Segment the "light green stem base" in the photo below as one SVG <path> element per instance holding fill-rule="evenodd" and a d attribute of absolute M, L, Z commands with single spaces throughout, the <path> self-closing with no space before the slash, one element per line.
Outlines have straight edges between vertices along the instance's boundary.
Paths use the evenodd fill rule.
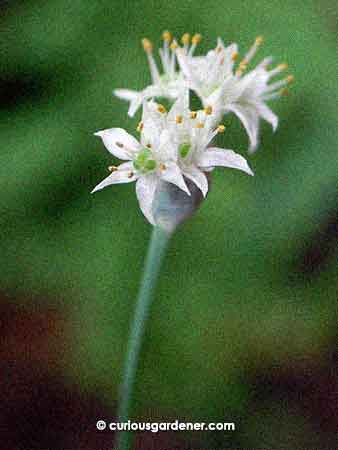
<path fill-rule="evenodd" d="M 118 418 L 118 422 L 127 422 L 130 417 L 133 399 L 133 395 L 138 364 L 145 328 L 161 264 L 170 236 L 168 232 L 157 226 L 153 228 L 152 235 L 146 259 L 144 271 L 137 302 L 129 339 L 122 383 L 120 392 Z M 122 431 L 118 433 L 117 450 L 132 450 L 133 433 L 126 431 Z"/>

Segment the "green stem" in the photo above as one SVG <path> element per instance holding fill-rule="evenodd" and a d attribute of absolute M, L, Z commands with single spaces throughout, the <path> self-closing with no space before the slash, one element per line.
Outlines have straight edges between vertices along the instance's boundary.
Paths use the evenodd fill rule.
<path fill-rule="evenodd" d="M 160 266 L 162 260 L 170 237 L 170 234 L 158 226 L 154 226 L 145 263 L 145 266 L 137 301 L 129 339 L 119 400 L 118 422 L 127 422 L 130 416 L 132 406 L 136 375 L 143 337 L 151 303 L 159 274 Z M 132 447 L 133 433 L 126 431 L 119 431 L 117 450 L 130 450 Z"/>

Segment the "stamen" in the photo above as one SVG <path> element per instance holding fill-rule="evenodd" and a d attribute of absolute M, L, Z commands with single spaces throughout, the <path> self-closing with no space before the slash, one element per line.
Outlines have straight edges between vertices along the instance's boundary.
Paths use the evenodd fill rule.
<path fill-rule="evenodd" d="M 195 111 L 191 111 L 190 114 L 191 119 L 196 119 L 197 115 L 197 112 Z"/>
<path fill-rule="evenodd" d="M 200 122 L 196 124 L 196 128 L 199 129 L 205 128 L 204 127 L 204 123 Z"/>
<path fill-rule="evenodd" d="M 134 175 L 134 174 L 131 170 L 128 174 L 128 178 L 132 178 Z"/>
<path fill-rule="evenodd" d="M 179 47 L 176 41 L 173 41 L 170 46 L 170 49 L 174 51 L 175 50 Z"/>
<path fill-rule="evenodd" d="M 217 52 L 215 53 L 220 53 L 222 51 L 222 47 L 221 46 L 217 46 L 215 50 Z"/>
<path fill-rule="evenodd" d="M 166 113 L 167 111 L 165 107 L 161 104 L 160 103 L 157 107 L 157 111 L 162 114 Z"/>
<path fill-rule="evenodd" d="M 115 142 L 115 143 L 118 147 L 123 148 L 124 147 L 123 143 L 119 142 Z"/>
<path fill-rule="evenodd" d="M 190 34 L 188 33 L 184 33 L 182 37 L 181 36 L 181 40 L 182 44 L 187 46 L 188 44 L 189 46 L 190 38 Z"/>
<path fill-rule="evenodd" d="M 143 38 L 142 40 L 142 44 L 145 51 L 148 52 L 152 52 L 153 48 L 153 45 L 151 41 L 147 38 Z"/>
<path fill-rule="evenodd" d="M 263 42 L 263 38 L 262 36 L 258 36 L 255 40 L 254 44 L 253 45 L 243 59 L 238 68 L 236 72 L 236 75 L 240 76 L 246 69 L 248 64 L 252 58 L 253 58 L 257 51 L 259 47 Z"/>
<path fill-rule="evenodd" d="M 213 111 L 213 110 L 211 106 L 208 106 L 204 108 L 204 113 L 207 115 L 211 115 Z"/>
<path fill-rule="evenodd" d="M 234 52 L 231 56 L 232 61 L 236 61 L 238 59 L 239 53 L 238 52 Z"/>
<path fill-rule="evenodd" d="M 178 115 L 175 117 L 175 121 L 177 124 L 181 124 L 183 121 L 183 119 L 182 115 Z"/>
<path fill-rule="evenodd" d="M 192 40 L 192 44 L 196 45 L 200 43 L 202 39 L 202 35 L 198 33 L 193 36 L 191 42 Z"/>
<path fill-rule="evenodd" d="M 159 169 L 163 171 L 167 169 L 165 168 L 167 168 L 165 164 L 161 163 L 160 162 Z"/>
<path fill-rule="evenodd" d="M 262 44 L 264 40 L 263 36 L 258 36 L 255 41 L 255 44 L 258 46 Z"/>
<path fill-rule="evenodd" d="M 225 131 L 225 126 L 223 125 L 219 125 L 217 128 L 217 132 L 220 133 L 224 133 Z"/>
<path fill-rule="evenodd" d="M 295 79 L 293 75 L 288 75 L 286 78 L 286 82 L 289 84 L 295 81 L 293 80 Z"/>
<path fill-rule="evenodd" d="M 285 96 L 289 95 L 290 91 L 288 90 L 290 89 L 284 88 L 280 90 L 279 93 L 280 96 Z"/>
<path fill-rule="evenodd" d="M 108 167 L 108 171 L 110 172 L 114 172 L 118 170 L 118 167 L 113 165 L 112 165 Z"/>
<path fill-rule="evenodd" d="M 281 63 L 283 64 L 279 64 L 277 67 L 279 70 L 280 71 L 286 70 L 288 68 L 288 64 L 286 63 Z"/>
<path fill-rule="evenodd" d="M 168 31 L 164 31 L 162 35 L 163 40 L 169 43 L 170 41 L 171 43 L 172 37 L 172 36 L 170 32 Z"/>
<path fill-rule="evenodd" d="M 142 132 L 144 125 L 142 121 L 137 125 L 137 130 L 138 132 Z"/>
<path fill-rule="evenodd" d="M 145 146 L 150 149 L 151 147 L 152 149 L 152 145 L 149 143 Z"/>

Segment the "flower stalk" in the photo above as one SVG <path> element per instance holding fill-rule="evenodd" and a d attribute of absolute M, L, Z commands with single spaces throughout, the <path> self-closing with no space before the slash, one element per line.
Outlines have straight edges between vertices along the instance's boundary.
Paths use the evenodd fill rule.
<path fill-rule="evenodd" d="M 147 321 L 161 265 L 170 237 L 171 233 L 159 226 L 154 226 L 147 254 L 143 276 L 138 296 L 128 344 L 122 383 L 120 388 L 118 418 L 118 422 L 127 422 L 130 417 L 134 399 L 134 391 L 138 364 Z M 133 433 L 128 431 L 122 431 L 118 433 L 117 444 L 117 450 L 128 450 L 132 448 L 133 437 Z"/>

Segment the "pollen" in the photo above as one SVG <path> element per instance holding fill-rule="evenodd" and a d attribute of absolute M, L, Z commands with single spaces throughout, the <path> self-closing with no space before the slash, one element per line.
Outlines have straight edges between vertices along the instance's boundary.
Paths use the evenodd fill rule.
<path fill-rule="evenodd" d="M 184 33 L 181 38 L 181 41 L 183 45 L 188 45 L 190 41 L 190 34 L 188 33 Z"/>
<path fill-rule="evenodd" d="M 170 46 L 171 51 L 172 50 L 175 50 L 179 47 L 176 41 L 173 41 Z"/>
<path fill-rule="evenodd" d="M 192 111 L 190 112 L 190 116 L 192 119 L 196 119 L 197 115 L 197 112 L 196 111 Z"/>
<path fill-rule="evenodd" d="M 160 162 L 159 169 L 163 171 L 167 169 L 165 168 L 167 168 L 165 164 L 161 163 Z"/>
<path fill-rule="evenodd" d="M 211 115 L 213 111 L 212 107 L 210 106 L 206 106 L 208 107 L 204 108 L 204 113 L 207 115 Z"/>
<path fill-rule="evenodd" d="M 262 44 L 264 40 L 263 37 L 264 36 L 258 36 L 255 40 L 255 44 L 259 46 L 260 45 Z"/>
<path fill-rule="evenodd" d="M 294 76 L 292 75 L 288 75 L 286 78 L 286 82 L 290 84 L 290 83 L 294 82 Z"/>
<path fill-rule="evenodd" d="M 119 148 L 123 148 L 124 146 L 121 142 L 117 142 L 115 143 Z"/>
<path fill-rule="evenodd" d="M 225 131 L 225 126 L 223 125 L 219 125 L 217 128 L 217 132 L 220 133 L 224 133 Z"/>
<path fill-rule="evenodd" d="M 160 103 L 157 107 L 157 111 L 162 114 L 166 113 L 167 111 L 165 107 L 161 104 Z"/>
<path fill-rule="evenodd" d="M 142 132 L 144 125 L 142 121 L 137 125 L 137 130 L 138 132 Z"/>
<path fill-rule="evenodd" d="M 183 121 L 183 119 L 182 115 L 178 115 L 175 117 L 175 121 L 177 124 L 181 124 Z"/>
<path fill-rule="evenodd" d="M 199 129 L 205 128 L 204 127 L 204 123 L 200 122 L 196 124 L 196 128 Z"/>
<path fill-rule="evenodd" d="M 114 172 L 118 170 L 118 167 L 113 165 L 112 165 L 108 167 L 108 171 L 110 172 Z"/>
<path fill-rule="evenodd" d="M 280 90 L 279 93 L 280 96 L 285 96 L 289 95 L 290 91 L 288 90 L 290 89 L 284 88 Z"/>
<path fill-rule="evenodd" d="M 282 71 L 287 69 L 288 68 L 288 64 L 284 63 L 280 64 L 277 66 L 278 69 Z"/>
<path fill-rule="evenodd" d="M 134 172 L 130 171 L 128 174 L 128 178 L 132 178 L 134 176 Z"/>
<path fill-rule="evenodd" d="M 172 36 L 170 32 L 168 31 L 164 31 L 162 35 L 163 40 L 169 43 L 170 41 L 171 43 L 172 37 Z"/>
<path fill-rule="evenodd" d="M 153 48 L 153 45 L 151 41 L 147 38 L 143 38 L 142 40 L 142 44 L 145 51 L 148 52 L 152 52 Z"/>
<path fill-rule="evenodd" d="M 232 61 L 236 61 L 238 59 L 239 53 L 238 52 L 234 52 L 231 56 Z"/>
<path fill-rule="evenodd" d="M 202 39 L 202 35 L 198 33 L 196 34 L 192 37 L 192 44 L 196 45 L 200 43 Z"/>

